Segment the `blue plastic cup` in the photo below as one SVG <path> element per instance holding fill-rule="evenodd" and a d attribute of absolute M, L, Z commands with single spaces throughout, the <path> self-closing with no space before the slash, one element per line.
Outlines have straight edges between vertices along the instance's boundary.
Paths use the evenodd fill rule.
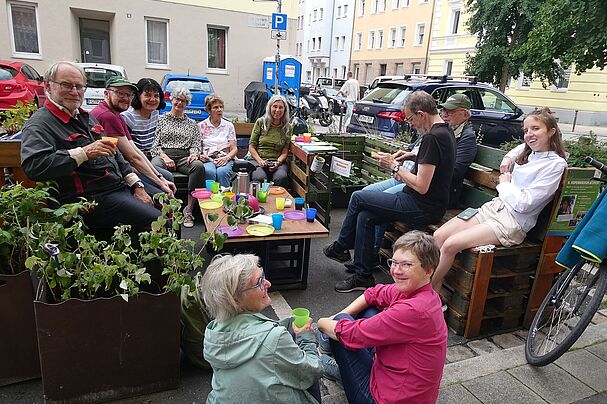
<path fill-rule="evenodd" d="M 295 203 L 295 209 L 298 210 L 302 210 L 304 205 L 305 199 L 300 197 L 298 197 L 294 199 Z"/>
<path fill-rule="evenodd" d="M 274 213 L 276 214 L 272 214 L 272 218 L 273 226 L 276 230 L 281 230 L 283 218 L 283 215 L 278 213 Z"/>
<path fill-rule="evenodd" d="M 205 181 L 205 185 L 206 189 L 210 191 L 211 189 L 212 183 L 215 182 L 213 179 L 208 179 L 206 180 Z"/>
<path fill-rule="evenodd" d="M 315 208 L 306 208 L 306 218 L 307 222 L 314 222 L 317 212 L 317 209 Z"/>

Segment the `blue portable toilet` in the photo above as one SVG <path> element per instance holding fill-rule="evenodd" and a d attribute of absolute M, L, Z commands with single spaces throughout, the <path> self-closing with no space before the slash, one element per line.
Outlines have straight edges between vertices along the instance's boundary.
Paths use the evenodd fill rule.
<path fill-rule="evenodd" d="M 301 79 L 301 63 L 296 59 L 289 55 L 281 55 L 281 59 L 279 64 L 278 79 L 278 85 L 284 88 L 286 81 L 288 88 L 295 90 L 295 95 L 299 100 L 299 91 Z M 262 80 L 267 85 L 269 96 L 273 95 L 269 89 L 274 85 L 275 71 L 275 55 L 264 59 L 263 63 Z"/>

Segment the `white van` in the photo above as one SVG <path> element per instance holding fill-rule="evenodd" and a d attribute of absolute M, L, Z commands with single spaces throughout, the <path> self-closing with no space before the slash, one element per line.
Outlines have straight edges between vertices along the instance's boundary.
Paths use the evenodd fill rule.
<path fill-rule="evenodd" d="M 86 77 L 86 84 L 87 88 L 84 95 L 84 101 L 82 105 L 82 108 L 87 111 L 91 110 L 103 100 L 103 95 L 105 87 L 105 82 L 110 78 L 114 76 L 122 76 L 128 78 L 124 67 L 117 65 L 97 63 L 76 63 L 84 69 Z"/>
<path fill-rule="evenodd" d="M 338 90 L 342 87 L 346 80 L 345 79 L 341 79 L 328 77 L 320 77 L 316 79 L 315 87 L 316 91 L 317 91 L 323 88 L 333 88 Z"/>

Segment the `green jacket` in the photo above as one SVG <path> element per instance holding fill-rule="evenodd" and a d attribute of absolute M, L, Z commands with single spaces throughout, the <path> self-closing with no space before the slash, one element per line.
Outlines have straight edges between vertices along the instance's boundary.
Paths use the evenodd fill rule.
<path fill-rule="evenodd" d="M 317 352 L 314 334 L 305 332 L 298 334 L 295 343 L 292 336 L 286 328 L 292 319 L 288 318 L 280 322 L 270 319 L 259 313 L 242 313 L 222 324 L 214 320 L 209 323 L 205 332 L 204 345 L 204 357 L 213 367 L 212 390 L 207 399 L 207 403 L 316 403 L 315 399 L 305 390 L 322 376 L 322 365 Z"/>

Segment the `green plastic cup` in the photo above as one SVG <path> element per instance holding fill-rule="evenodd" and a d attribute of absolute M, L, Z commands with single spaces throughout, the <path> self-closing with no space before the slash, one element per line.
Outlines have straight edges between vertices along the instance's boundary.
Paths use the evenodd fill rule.
<path fill-rule="evenodd" d="M 211 185 L 211 191 L 216 194 L 217 193 L 219 192 L 219 188 L 220 184 L 219 182 L 213 182 L 209 185 Z"/>
<path fill-rule="evenodd" d="M 308 321 L 310 315 L 310 311 L 308 309 L 304 308 L 296 308 L 292 310 L 292 315 L 295 317 L 294 322 L 295 326 L 299 328 L 305 326 Z"/>
<path fill-rule="evenodd" d="M 261 203 L 265 203 L 267 200 L 268 192 L 261 190 L 259 190 L 257 196 L 259 202 Z"/>

